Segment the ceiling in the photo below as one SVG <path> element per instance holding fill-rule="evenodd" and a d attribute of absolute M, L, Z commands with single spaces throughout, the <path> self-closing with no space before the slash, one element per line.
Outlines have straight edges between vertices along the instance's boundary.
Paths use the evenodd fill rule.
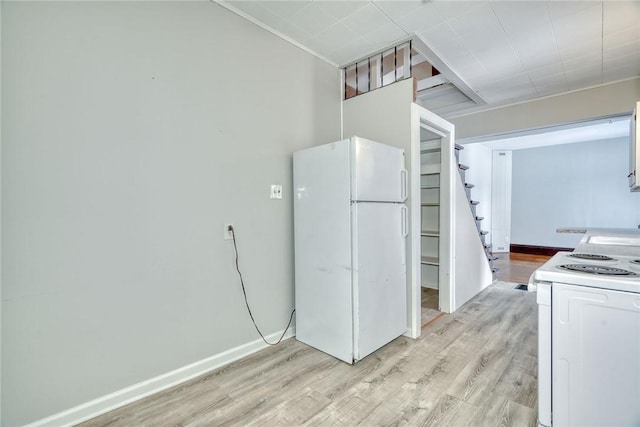
<path fill-rule="evenodd" d="M 293 1 L 231 1 L 218 2 L 304 47 L 338 66 L 346 65 L 414 35 L 418 36 L 446 67 L 441 71 L 450 80 L 462 81 L 484 101 L 484 105 L 463 105 L 455 111 L 448 110 L 445 117 L 452 117 L 469 112 L 632 78 L 640 75 L 640 1 L 433 1 L 423 0 L 404 1 L 388 0 L 352 1 L 301 0 Z"/>

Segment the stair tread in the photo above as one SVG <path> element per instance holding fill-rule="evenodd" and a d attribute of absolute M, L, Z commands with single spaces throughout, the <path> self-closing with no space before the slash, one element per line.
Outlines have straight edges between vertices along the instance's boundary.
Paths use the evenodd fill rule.
<path fill-rule="evenodd" d="M 476 206 L 474 205 L 478 205 L 480 203 L 479 201 L 471 200 L 470 199 L 470 204 Z"/>
<path fill-rule="evenodd" d="M 439 206 L 439 203 L 421 203 L 421 206 Z"/>
<path fill-rule="evenodd" d="M 469 168 L 469 166 L 459 163 L 458 165 L 459 169 L 464 170 L 468 170 Z"/>
<path fill-rule="evenodd" d="M 465 188 L 468 189 L 474 188 L 475 186 L 474 184 L 466 183 L 464 183 Z"/>
<path fill-rule="evenodd" d="M 489 232 L 484 230 L 480 230 L 480 235 L 485 235 L 489 234 Z"/>
<path fill-rule="evenodd" d="M 456 143 L 454 145 L 454 149 L 458 150 L 462 150 L 465 148 L 461 145 Z"/>
<path fill-rule="evenodd" d="M 494 261 L 498 259 L 498 257 L 494 255 L 490 255 L 492 256 L 488 256 L 488 260 L 490 261 Z"/>
<path fill-rule="evenodd" d="M 480 221 L 484 220 L 484 217 L 478 216 L 476 216 L 475 219 L 476 221 Z"/>

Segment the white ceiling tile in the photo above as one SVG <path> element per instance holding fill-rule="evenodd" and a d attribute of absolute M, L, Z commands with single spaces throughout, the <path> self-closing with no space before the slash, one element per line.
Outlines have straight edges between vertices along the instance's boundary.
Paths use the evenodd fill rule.
<path fill-rule="evenodd" d="M 328 54 L 336 63 L 342 66 L 352 63 L 367 54 L 363 54 L 362 42 L 360 39 L 356 39 L 350 42 L 349 42 L 332 52 Z"/>
<path fill-rule="evenodd" d="M 640 55 L 640 41 L 635 41 L 630 43 L 619 45 L 608 49 L 604 51 L 604 55 L 603 60 L 606 62 L 615 59 L 623 57 L 628 57 L 633 56 Z"/>
<path fill-rule="evenodd" d="M 461 51 L 468 52 L 468 48 L 464 45 L 459 37 L 447 23 L 443 23 L 432 27 L 430 27 L 417 33 L 428 45 L 430 47 L 448 55 L 454 55 Z"/>
<path fill-rule="evenodd" d="M 375 46 L 379 46 L 374 50 L 382 49 L 403 38 L 407 37 L 408 34 L 400 29 L 395 23 L 388 23 L 365 35 L 363 38 L 371 43 Z"/>
<path fill-rule="evenodd" d="M 627 77 L 640 75 L 640 53 L 636 53 L 626 56 L 618 57 L 609 59 L 603 63 L 604 70 L 610 70 L 618 68 L 625 68 L 629 66 L 635 66 L 635 72 Z"/>
<path fill-rule="evenodd" d="M 505 33 L 490 5 L 486 2 L 468 12 L 453 18 L 448 18 L 444 16 L 445 19 L 457 34 L 462 37 L 468 34 L 471 38 L 486 32 L 493 34 L 500 32 Z"/>
<path fill-rule="evenodd" d="M 485 84 L 492 83 L 496 80 L 494 75 L 492 73 L 488 73 L 475 57 L 471 56 L 464 64 L 455 65 L 449 64 L 450 68 L 463 80 L 473 89 Z"/>
<path fill-rule="evenodd" d="M 420 7 L 415 9 L 409 14 L 396 20 L 399 26 L 409 33 L 416 33 L 433 28 L 445 22 L 435 8 L 432 3 L 427 3 Z"/>
<path fill-rule="evenodd" d="M 290 18 L 291 22 L 300 27 L 305 28 L 308 33 L 315 35 L 335 24 L 338 20 L 326 12 L 322 10 L 317 6 L 311 3 L 299 11 Z"/>
<path fill-rule="evenodd" d="M 509 34 L 522 32 L 549 24 L 550 19 L 545 2 L 535 1 L 520 1 L 516 2 L 508 1 L 491 1 L 490 5 L 504 29 Z"/>
<path fill-rule="evenodd" d="M 603 42 L 605 51 L 614 48 L 618 46 L 640 41 L 640 25 L 636 25 L 635 27 L 629 28 L 619 31 L 607 34 L 604 35 Z"/>
<path fill-rule="evenodd" d="M 275 30 L 292 39 L 302 44 L 304 44 L 314 36 L 308 32 L 304 29 L 294 24 L 292 21 L 283 20 L 274 26 Z"/>
<path fill-rule="evenodd" d="M 497 49 L 489 48 L 483 51 L 474 51 L 474 54 L 478 60 L 484 67 L 489 72 L 495 73 L 497 75 L 503 75 L 507 76 L 524 71 L 521 63 L 515 54 L 506 49 Z"/>
<path fill-rule="evenodd" d="M 558 51 L 551 51 L 547 54 L 543 54 L 538 56 L 529 55 L 523 56 L 519 56 L 521 62 L 525 70 L 532 70 L 538 68 L 562 63 L 562 58 Z"/>
<path fill-rule="evenodd" d="M 582 66 L 584 67 L 565 68 L 565 75 L 569 83 L 576 80 L 581 79 L 596 78 L 601 79 L 602 71 L 602 64 L 593 63 L 591 64 Z"/>
<path fill-rule="evenodd" d="M 551 74 L 545 75 L 541 75 L 534 77 L 530 77 L 530 79 L 534 85 L 539 89 L 545 86 L 556 86 L 567 85 L 567 81 L 566 76 L 563 71 L 562 72 Z"/>
<path fill-rule="evenodd" d="M 328 52 L 332 52 L 337 50 L 346 43 L 359 38 L 358 34 L 342 23 L 338 22 L 329 28 L 318 33 L 316 37 L 313 38 L 313 43 L 324 51 Z"/>
<path fill-rule="evenodd" d="M 562 63 L 565 71 L 583 70 L 587 70 L 600 71 L 602 67 L 602 57 L 600 52 L 593 54 L 564 60 Z"/>
<path fill-rule="evenodd" d="M 567 76 L 569 90 L 575 90 L 602 84 L 603 82 L 602 74 L 598 73 L 597 75 L 587 75 L 578 77 L 572 76 Z"/>
<path fill-rule="evenodd" d="M 613 32 L 617 32 L 623 29 L 638 28 L 638 24 L 640 21 L 640 1 L 603 1 L 604 15 L 603 14 L 604 29 L 604 35 L 609 34 Z"/>
<path fill-rule="evenodd" d="M 380 8 L 388 17 L 394 20 L 400 18 L 409 14 L 414 10 L 421 7 L 424 3 L 422 0 L 405 1 L 397 0 L 377 0 L 375 2 L 376 6 Z"/>
<path fill-rule="evenodd" d="M 372 31 L 381 26 L 391 22 L 380 10 L 372 4 L 367 4 L 341 21 L 346 25 L 355 31 L 365 34 Z"/>
<path fill-rule="evenodd" d="M 471 12 L 477 8 L 486 5 L 486 2 L 476 1 L 461 1 L 441 0 L 437 0 L 432 2 L 438 11 L 438 13 L 446 19 L 446 20 L 457 17 L 461 15 L 467 14 Z"/>
<path fill-rule="evenodd" d="M 523 66 L 528 69 L 550 65 L 560 60 L 559 52 L 550 22 L 539 26 L 523 31 L 508 34 L 509 41 L 515 50 Z"/>
<path fill-rule="evenodd" d="M 563 64 L 559 61 L 552 64 L 534 68 L 528 69 L 527 68 L 526 72 L 530 80 L 534 81 L 539 81 L 547 79 L 552 77 L 558 79 L 560 75 L 564 76 L 564 69 Z"/>
<path fill-rule="evenodd" d="M 353 1 L 316 1 L 315 4 L 320 8 L 339 20 L 343 19 L 370 3 L 367 1 Z"/>
<path fill-rule="evenodd" d="M 284 19 L 263 6 L 263 2 L 259 1 L 233 1 L 228 3 L 234 7 L 251 16 L 261 22 L 271 27 L 275 27 L 275 25 Z"/>
<path fill-rule="evenodd" d="M 600 7 L 590 7 L 573 14 L 567 15 L 557 19 L 552 20 L 552 24 L 558 45 L 560 49 L 565 49 L 570 48 L 575 43 L 579 43 L 585 39 L 601 38 L 602 34 L 602 16 Z"/>
<path fill-rule="evenodd" d="M 549 13 L 551 19 L 554 20 L 583 11 L 586 9 L 595 8 L 601 9 L 601 3 L 598 1 L 586 0 L 588 1 L 574 0 L 565 1 L 559 0 L 551 0 L 546 2 Z"/>
<path fill-rule="evenodd" d="M 602 39 L 598 37 L 594 38 L 575 41 L 570 44 L 558 48 L 563 61 L 565 61 L 586 56 L 598 55 L 602 55 Z"/>
<path fill-rule="evenodd" d="M 545 95 L 562 92 L 568 90 L 568 85 L 566 77 L 564 73 L 560 73 L 542 77 L 531 80 L 536 89 L 539 95 Z"/>
<path fill-rule="evenodd" d="M 307 6 L 312 0 L 298 0 L 294 1 L 288 0 L 290 1 L 261 1 L 259 2 L 263 8 L 270 10 L 273 13 L 284 18 L 290 18 L 298 12 Z"/>
<path fill-rule="evenodd" d="M 603 75 L 605 81 L 613 81 L 635 77 L 639 76 L 640 62 L 640 57 L 633 62 L 628 62 L 618 67 L 605 68 Z"/>

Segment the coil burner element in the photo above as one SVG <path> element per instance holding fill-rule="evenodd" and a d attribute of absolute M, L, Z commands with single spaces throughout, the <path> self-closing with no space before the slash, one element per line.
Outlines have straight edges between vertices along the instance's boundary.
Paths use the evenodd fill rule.
<path fill-rule="evenodd" d="M 566 256 L 570 257 L 584 260 L 601 261 L 614 261 L 615 259 L 611 257 L 604 255 L 595 254 L 583 253 L 572 253 Z"/>
<path fill-rule="evenodd" d="M 567 264 L 558 266 L 559 268 L 570 271 L 607 276 L 637 276 L 637 274 L 631 271 L 613 267 L 595 265 L 587 264 Z"/>

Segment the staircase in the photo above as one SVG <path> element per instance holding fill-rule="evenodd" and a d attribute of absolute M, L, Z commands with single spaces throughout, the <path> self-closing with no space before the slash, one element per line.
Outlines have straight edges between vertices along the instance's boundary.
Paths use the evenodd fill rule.
<path fill-rule="evenodd" d="M 473 215 L 475 219 L 478 232 L 491 268 L 491 272 L 493 273 L 495 279 L 495 273 L 499 270 L 493 265 L 493 261 L 499 258 L 491 252 L 492 245 L 486 242 L 486 236 L 490 233 L 482 229 L 481 224 L 484 217 L 478 216 L 476 210 L 480 202 L 472 199 L 471 196 L 471 191 L 474 187 L 474 185 L 467 182 L 465 178 L 466 172 L 469 168 L 469 166 L 460 163 L 459 156 L 459 152 L 465 148 L 459 144 L 455 144 L 455 155 L 459 173 L 464 184 L 465 192 Z"/>

